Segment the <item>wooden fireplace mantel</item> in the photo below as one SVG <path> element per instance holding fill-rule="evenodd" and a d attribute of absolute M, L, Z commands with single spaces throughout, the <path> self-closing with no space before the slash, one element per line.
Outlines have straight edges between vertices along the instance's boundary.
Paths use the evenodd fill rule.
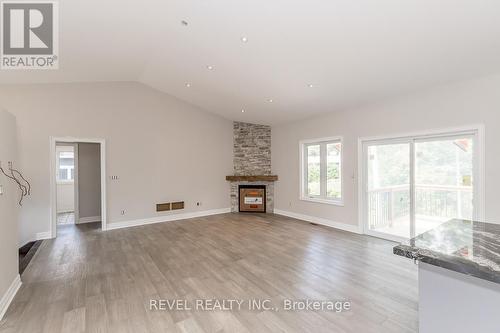
<path fill-rule="evenodd" d="M 226 180 L 232 182 L 243 181 L 256 182 L 260 181 L 273 182 L 278 180 L 278 176 L 276 175 L 252 175 L 250 176 L 226 176 Z"/>

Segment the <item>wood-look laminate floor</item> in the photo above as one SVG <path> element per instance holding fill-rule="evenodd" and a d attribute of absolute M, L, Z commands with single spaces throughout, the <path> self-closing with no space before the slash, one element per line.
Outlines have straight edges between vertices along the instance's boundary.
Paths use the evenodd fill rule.
<path fill-rule="evenodd" d="M 58 239 L 45 241 L 22 276 L 23 284 L 0 325 L 0 332 L 232 332 L 417 332 L 417 269 L 411 262 L 392 254 L 393 243 L 366 236 L 357 235 L 276 215 L 225 214 L 215 216 L 102 232 L 96 224 L 60 226 Z M 149 309 L 151 299 L 186 299 L 191 302 L 197 299 L 268 299 L 279 308 L 283 299 L 349 300 L 352 310 L 340 313 L 329 311 L 236 311 L 153 311 Z"/>

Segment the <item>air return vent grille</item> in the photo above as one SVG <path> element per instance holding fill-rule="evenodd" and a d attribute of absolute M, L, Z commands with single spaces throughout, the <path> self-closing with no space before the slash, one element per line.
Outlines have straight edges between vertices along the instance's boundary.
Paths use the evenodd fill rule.
<path fill-rule="evenodd" d="M 160 203 L 162 204 L 157 204 L 156 206 L 156 210 L 157 212 L 166 211 L 170 211 L 171 209 L 171 204 L 169 203 Z"/>

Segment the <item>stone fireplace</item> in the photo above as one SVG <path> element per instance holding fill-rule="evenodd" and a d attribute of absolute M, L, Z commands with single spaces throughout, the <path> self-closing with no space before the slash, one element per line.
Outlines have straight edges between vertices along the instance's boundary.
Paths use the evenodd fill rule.
<path fill-rule="evenodd" d="M 227 176 L 226 179 L 231 182 L 231 188 L 230 192 L 231 200 L 231 212 L 240 212 L 240 185 L 245 186 L 252 185 L 265 186 L 265 211 L 271 214 L 274 210 L 274 183 L 277 179 L 277 176 L 271 174 L 271 126 L 246 123 L 242 122 L 233 122 L 234 136 L 233 145 L 233 163 L 234 175 Z"/>

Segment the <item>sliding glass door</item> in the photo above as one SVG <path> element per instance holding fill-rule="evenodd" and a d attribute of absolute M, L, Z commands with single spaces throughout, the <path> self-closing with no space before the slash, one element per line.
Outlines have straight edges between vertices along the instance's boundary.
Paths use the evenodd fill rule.
<path fill-rule="evenodd" d="M 363 143 L 363 168 L 364 172 L 363 183 L 364 199 L 363 205 L 366 233 L 385 238 L 397 240 L 411 238 L 454 218 L 471 219 L 475 218 L 474 199 L 474 190 L 476 163 L 475 133 L 461 133 L 431 137 L 412 137 L 397 139 L 367 141 Z"/>

